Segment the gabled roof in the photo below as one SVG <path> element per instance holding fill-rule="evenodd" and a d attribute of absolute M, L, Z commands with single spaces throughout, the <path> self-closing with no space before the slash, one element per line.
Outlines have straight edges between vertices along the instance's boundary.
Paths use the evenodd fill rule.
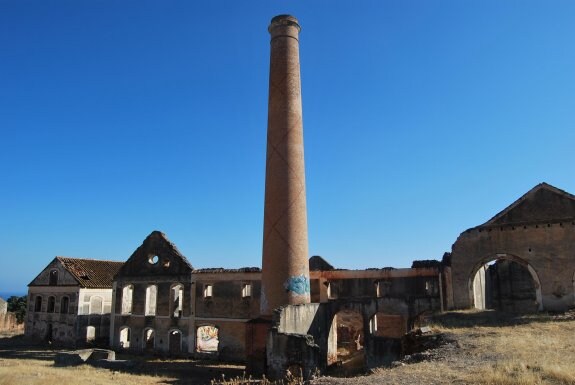
<path fill-rule="evenodd" d="M 334 267 L 325 260 L 325 259 L 320 256 L 312 256 L 309 260 L 309 270 L 312 271 L 325 271 L 334 270 Z"/>
<path fill-rule="evenodd" d="M 128 259 L 117 273 L 115 278 L 126 277 L 164 276 L 188 274 L 193 270 L 193 267 L 172 242 L 168 240 L 165 234 L 159 231 L 152 231 L 143 242 Z"/>
<path fill-rule="evenodd" d="M 73 258 L 58 256 L 44 269 L 28 286 L 43 286 L 48 285 L 47 271 L 60 266 L 68 273 L 71 280 L 66 284 L 68 285 L 75 281 L 80 287 L 87 288 L 112 288 L 113 277 L 119 270 L 122 266 L 123 262 L 104 260 Z"/>
<path fill-rule="evenodd" d="M 575 219 L 575 196 L 546 183 L 540 183 L 533 188 L 509 206 L 479 227 L 509 224 L 513 224 L 534 223 L 565 220 L 568 221 Z"/>
<path fill-rule="evenodd" d="M 195 269 L 194 268 L 193 273 L 258 273 L 262 270 L 258 267 L 243 267 L 235 269 L 229 269 L 223 268 L 219 267 L 221 268 L 207 268 Z"/>
<path fill-rule="evenodd" d="M 83 259 L 60 257 L 56 257 L 73 277 L 85 288 L 112 288 L 113 278 L 118 271 L 123 266 L 123 262 L 103 260 Z"/>

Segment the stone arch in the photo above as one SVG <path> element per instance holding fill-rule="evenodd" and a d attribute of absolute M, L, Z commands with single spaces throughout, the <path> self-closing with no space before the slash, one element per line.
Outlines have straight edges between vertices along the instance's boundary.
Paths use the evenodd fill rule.
<path fill-rule="evenodd" d="M 155 348 L 155 332 L 153 328 L 145 328 L 143 332 L 142 344 L 142 348 L 146 351 L 153 351 Z"/>
<path fill-rule="evenodd" d="M 360 304 L 346 303 L 332 309 L 330 325 L 327 341 L 327 364 L 338 368 L 343 374 L 347 375 L 363 371 L 366 366 L 365 348 L 366 324 L 365 312 L 363 308 Z"/>
<path fill-rule="evenodd" d="M 535 292 L 535 299 L 538 311 L 543 311 L 543 305 L 540 279 L 535 269 L 524 259 L 512 254 L 503 253 L 494 254 L 496 255 L 491 254 L 479 259 L 471 269 L 467 279 L 467 285 L 470 307 L 485 308 L 485 302 L 482 307 L 476 304 L 478 298 L 476 291 L 477 286 L 483 287 L 483 291 L 486 283 L 477 283 L 477 276 L 481 269 L 492 262 L 506 261 L 510 261 L 518 264 L 527 270 L 533 281 Z M 482 297 L 486 297 L 484 293 Z"/>
<path fill-rule="evenodd" d="M 125 326 L 120 328 L 120 337 L 119 339 L 120 347 L 127 349 L 130 348 L 131 333 L 131 329 L 127 326 Z"/>
<path fill-rule="evenodd" d="M 169 353 L 173 355 L 178 355 L 182 353 L 182 332 L 178 329 L 170 329 L 168 333 L 168 343 Z"/>

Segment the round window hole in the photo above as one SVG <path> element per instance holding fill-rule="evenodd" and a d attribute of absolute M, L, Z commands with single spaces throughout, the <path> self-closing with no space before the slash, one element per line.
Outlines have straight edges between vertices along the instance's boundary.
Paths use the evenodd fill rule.
<path fill-rule="evenodd" d="M 150 264 L 156 264 L 158 262 L 159 258 L 158 256 L 154 255 L 152 256 L 150 256 L 148 261 L 149 261 Z"/>

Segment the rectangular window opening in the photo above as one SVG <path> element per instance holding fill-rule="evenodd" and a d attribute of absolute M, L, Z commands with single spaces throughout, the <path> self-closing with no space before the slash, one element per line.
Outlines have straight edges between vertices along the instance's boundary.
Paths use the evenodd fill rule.
<path fill-rule="evenodd" d="M 211 298 L 212 296 L 212 291 L 213 285 L 211 284 L 208 284 L 204 285 L 204 298 Z"/>

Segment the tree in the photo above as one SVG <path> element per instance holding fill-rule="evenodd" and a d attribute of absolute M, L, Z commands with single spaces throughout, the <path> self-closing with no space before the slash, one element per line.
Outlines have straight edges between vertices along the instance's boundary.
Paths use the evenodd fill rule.
<path fill-rule="evenodd" d="M 27 296 L 18 297 L 16 296 L 11 296 L 7 301 L 7 308 L 8 312 L 15 313 L 17 321 L 19 324 L 24 322 L 26 312 L 27 304 Z"/>

